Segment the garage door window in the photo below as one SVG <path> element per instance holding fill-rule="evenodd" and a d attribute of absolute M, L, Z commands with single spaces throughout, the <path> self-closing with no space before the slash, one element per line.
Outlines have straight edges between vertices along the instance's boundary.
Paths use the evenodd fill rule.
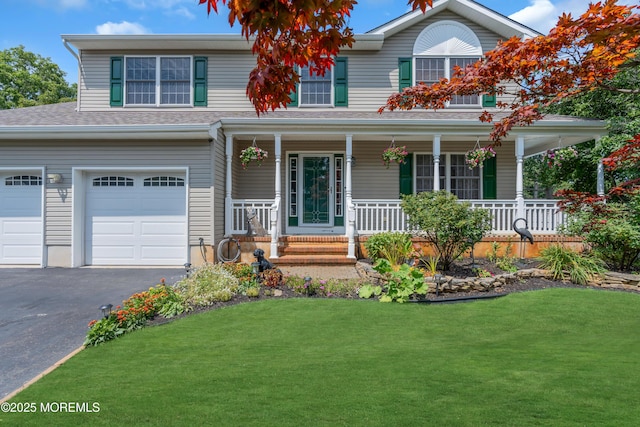
<path fill-rule="evenodd" d="M 168 176 L 157 176 L 155 177 L 145 178 L 143 182 L 143 187 L 184 187 L 184 179 L 176 177 Z"/>
<path fill-rule="evenodd" d="M 134 181 L 132 178 L 117 176 L 104 176 L 106 177 L 101 177 L 93 179 L 93 187 L 131 187 L 134 185 Z"/>
<path fill-rule="evenodd" d="M 29 176 L 25 175 L 23 176 L 15 176 L 9 177 L 5 179 L 5 186 L 42 186 L 42 178 L 38 176 Z"/>

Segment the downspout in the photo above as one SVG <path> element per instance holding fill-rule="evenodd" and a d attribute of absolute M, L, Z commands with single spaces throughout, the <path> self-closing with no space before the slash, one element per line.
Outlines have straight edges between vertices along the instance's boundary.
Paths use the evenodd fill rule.
<path fill-rule="evenodd" d="M 83 73 L 83 68 L 81 59 L 77 52 L 73 50 L 66 39 L 63 39 L 63 44 L 68 51 L 76 58 L 78 65 L 78 69 L 77 92 L 77 102 L 76 111 L 80 111 L 80 92 L 81 90 L 80 77 Z"/>

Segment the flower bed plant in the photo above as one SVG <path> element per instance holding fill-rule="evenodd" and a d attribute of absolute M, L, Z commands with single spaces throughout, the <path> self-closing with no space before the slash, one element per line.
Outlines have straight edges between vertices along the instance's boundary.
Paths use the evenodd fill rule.
<path fill-rule="evenodd" d="M 173 288 L 165 284 L 166 280 L 162 279 L 160 284 L 146 291 L 135 294 L 123 302 L 122 306 L 117 306 L 116 311 L 108 314 L 105 318 L 98 320 L 93 320 L 88 324 L 89 328 L 84 345 L 96 345 L 114 339 L 123 334 L 144 327 L 148 320 L 158 315 L 168 318 L 178 315 L 185 311 L 184 301 L 181 295 Z"/>

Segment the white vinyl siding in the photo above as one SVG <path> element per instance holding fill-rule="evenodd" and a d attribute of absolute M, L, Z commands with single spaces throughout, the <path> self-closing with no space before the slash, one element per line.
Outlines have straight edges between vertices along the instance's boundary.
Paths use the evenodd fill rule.
<path fill-rule="evenodd" d="M 421 23 L 386 39 L 380 51 L 351 51 L 345 48 L 340 54 L 349 58 L 348 76 L 349 110 L 376 111 L 390 95 L 398 91 L 398 57 L 412 57 L 412 51 L 416 38 L 425 27 L 439 20 L 451 20 L 460 22 L 470 28 L 478 36 L 484 52 L 494 48 L 500 37 L 483 27 L 447 11 L 445 11 L 425 20 Z M 255 65 L 255 58 L 249 51 L 243 52 L 211 51 L 177 52 L 169 51 L 156 53 L 161 56 L 176 56 L 187 53 L 194 56 L 208 56 L 208 109 L 219 111 L 255 111 L 245 94 L 249 74 Z M 82 110 L 87 111 L 109 110 L 110 57 L 120 55 L 136 55 L 126 52 L 109 51 L 103 52 L 81 51 L 83 73 L 80 74 L 80 101 Z"/>
<path fill-rule="evenodd" d="M 80 142 L 58 142 L 54 144 L 44 144 L 24 142 L 17 146 L 3 148 L 2 166 L 18 167 L 24 165 L 42 164 L 47 166 L 47 173 L 57 173 L 63 175 L 63 184 L 47 185 L 45 192 L 46 203 L 45 220 L 46 245 L 71 246 L 72 212 L 72 167 L 139 168 L 184 167 L 189 168 L 189 219 L 189 244 L 198 245 L 200 237 L 206 237 L 212 234 L 211 212 L 213 208 L 211 194 L 212 176 L 211 171 L 210 146 L 208 142 L 199 143 L 184 141 L 162 142 L 138 142 L 134 141 L 110 142 L 91 141 L 90 145 Z M 222 221 L 222 217 L 215 220 Z"/>

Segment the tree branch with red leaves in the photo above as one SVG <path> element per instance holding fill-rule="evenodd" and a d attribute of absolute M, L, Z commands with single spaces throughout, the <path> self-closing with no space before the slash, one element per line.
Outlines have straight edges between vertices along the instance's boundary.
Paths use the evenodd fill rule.
<path fill-rule="evenodd" d="M 577 19 L 573 19 L 570 14 L 563 14 L 548 35 L 523 40 L 513 37 L 501 43 L 493 50 L 486 53 L 484 58 L 465 69 L 456 68 L 450 80 L 444 79 L 432 85 L 420 83 L 388 98 L 387 103 L 378 110 L 382 113 L 386 110 L 410 110 L 414 108 L 443 109 L 454 95 L 473 95 L 494 94 L 512 101 L 497 102 L 497 107 L 508 112 L 507 116 L 496 122 L 490 137 L 496 146 L 515 126 L 527 126 L 544 117 L 544 108 L 563 99 L 603 86 L 616 75 L 625 62 L 638 60 L 637 53 L 640 46 L 640 6 L 622 6 L 617 4 L 617 0 L 608 0 L 589 5 L 588 10 Z M 486 110 L 478 118 L 484 122 L 494 122 L 494 113 Z"/>
<path fill-rule="evenodd" d="M 250 73 L 246 93 L 258 114 L 286 106 L 290 101 L 290 94 L 295 91 L 299 80 L 298 68 L 309 66 L 311 71 L 318 75 L 324 75 L 334 64 L 334 58 L 342 48 L 352 46 L 354 42 L 353 30 L 348 27 L 348 20 L 357 0 L 199 0 L 199 4 L 207 4 L 207 13 L 217 12 L 220 2 L 229 8 L 229 25 L 240 24 L 242 35 L 253 41 L 252 50 L 256 57 L 256 65 Z M 412 3 L 414 8 L 420 7 L 424 11 L 427 6 L 431 6 L 433 0 L 417 0 Z"/>

